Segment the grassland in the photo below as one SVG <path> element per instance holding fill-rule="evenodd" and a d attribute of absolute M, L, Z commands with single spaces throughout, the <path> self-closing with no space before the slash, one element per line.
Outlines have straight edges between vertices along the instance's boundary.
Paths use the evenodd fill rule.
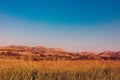
<path fill-rule="evenodd" d="M 97 61 L 97 60 L 92 61 L 87 60 L 81 61 L 48 61 L 41 61 L 37 62 L 29 61 L 7 60 L 0 60 L 0 80 L 120 80 L 120 61 L 103 61 L 101 60 Z"/>

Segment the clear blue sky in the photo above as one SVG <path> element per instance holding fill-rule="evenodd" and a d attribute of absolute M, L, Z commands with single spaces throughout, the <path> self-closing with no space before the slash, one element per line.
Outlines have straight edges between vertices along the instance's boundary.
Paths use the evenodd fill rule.
<path fill-rule="evenodd" d="M 0 45 L 25 45 L 36 46 L 40 45 L 48 47 L 59 47 L 64 49 L 68 51 L 102 51 L 110 49 L 115 50 L 120 50 L 120 0 L 0 0 Z"/>

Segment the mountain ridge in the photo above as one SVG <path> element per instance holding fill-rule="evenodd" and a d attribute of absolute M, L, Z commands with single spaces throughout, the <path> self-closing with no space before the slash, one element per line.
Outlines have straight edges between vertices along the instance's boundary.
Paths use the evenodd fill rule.
<path fill-rule="evenodd" d="M 57 59 L 72 60 L 97 60 L 95 59 L 99 60 L 103 59 L 101 60 L 120 60 L 120 51 L 116 51 L 108 50 L 103 52 L 97 53 L 99 52 L 67 52 L 64 50 L 60 48 L 48 48 L 41 46 L 30 47 L 28 46 L 21 46 L 11 45 L 9 46 L 0 47 L 0 55 L 5 56 L 9 54 L 10 55 L 14 53 L 14 56 L 15 54 L 16 56 L 15 52 L 16 53 L 18 54 L 16 55 L 20 55 L 16 57 L 19 57 L 21 55 L 21 56 L 25 56 L 30 55 L 33 57 L 33 56 L 38 57 L 35 59 L 39 58 L 41 59 L 45 58 L 43 59 L 49 59 L 47 58 L 52 59 L 50 58 L 54 59 L 53 58 Z"/>

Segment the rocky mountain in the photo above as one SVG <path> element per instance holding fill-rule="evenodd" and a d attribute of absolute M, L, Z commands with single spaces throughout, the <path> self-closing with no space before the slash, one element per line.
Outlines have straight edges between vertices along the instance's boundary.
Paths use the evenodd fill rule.
<path fill-rule="evenodd" d="M 6 55 L 8 59 L 11 55 L 12 58 L 22 59 L 21 58 L 27 59 L 29 57 L 27 57 L 28 55 L 32 57 L 31 58 L 32 60 L 36 60 L 37 61 L 46 59 L 47 60 L 51 60 L 55 59 L 56 60 L 60 59 L 67 60 L 102 60 L 100 59 L 105 60 L 120 60 L 120 51 L 112 51 L 110 50 L 99 53 L 93 52 L 67 52 L 60 48 L 48 48 L 41 46 L 34 47 L 24 46 L 16 46 L 14 45 L 10 46 L 0 47 L 0 58 L 4 58 L 2 57 L 6 58 Z"/>
<path fill-rule="evenodd" d="M 0 50 L 3 51 L 25 51 L 30 50 L 30 47 L 26 46 L 21 46 L 9 45 L 11 46 L 0 47 Z"/>
<path fill-rule="evenodd" d="M 103 52 L 99 54 L 100 57 L 109 58 L 114 58 L 119 59 L 120 57 L 120 51 L 115 51 L 110 50 Z"/>
<path fill-rule="evenodd" d="M 12 45 L 10 46 L 0 47 L 0 51 L 14 51 L 18 52 L 23 51 L 42 51 L 42 50 L 50 52 L 63 52 L 65 50 L 58 48 L 48 48 L 40 46 L 34 47 L 22 46 L 18 46 Z"/>

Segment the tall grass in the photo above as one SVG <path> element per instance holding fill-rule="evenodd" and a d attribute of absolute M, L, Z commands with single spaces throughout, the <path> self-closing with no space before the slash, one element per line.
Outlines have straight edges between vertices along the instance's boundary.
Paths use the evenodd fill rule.
<path fill-rule="evenodd" d="M 21 61 L 0 61 L 0 80 L 120 80 L 120 61 L 43 61 L 35 62 L 27 61 L 29 62 Z"/>

